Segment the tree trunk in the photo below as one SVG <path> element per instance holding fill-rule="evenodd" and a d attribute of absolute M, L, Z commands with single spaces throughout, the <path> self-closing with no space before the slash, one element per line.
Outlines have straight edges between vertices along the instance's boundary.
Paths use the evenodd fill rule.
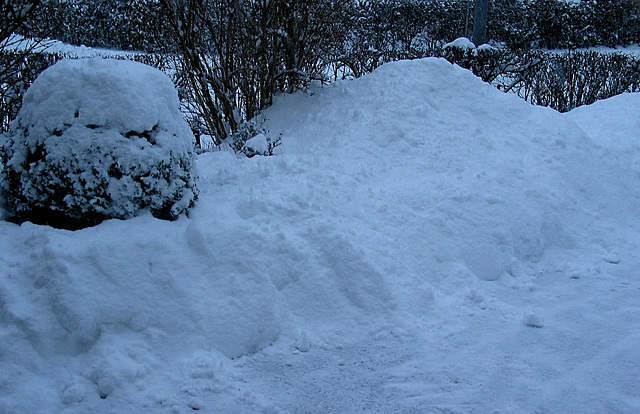
<path fill-rule="evenodd" d="M 488 15 L 488 0 L 476 0 L 474 10 L 474 20 L 472 40 L 476 46 L 480 46 L 486 42 L 486 35 Z"/>

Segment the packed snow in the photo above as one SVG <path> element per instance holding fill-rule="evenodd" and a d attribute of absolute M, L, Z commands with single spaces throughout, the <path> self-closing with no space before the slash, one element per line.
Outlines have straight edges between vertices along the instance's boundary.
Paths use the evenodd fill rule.
<path fill-rule="evenodd" d="M 170 223 L 145 215 L 124 221 L 114 220 L 74 232 L 29 224 L 0 224 L 0 413 L 165 413 L 349 413 L 353 412 L 404 413 L 631 413 L 640 411 L 640 173 L 637 110 L 640 94 L 627 94 L 564 114 L 534 106 L 483 83 L 472 74 L 439 58 L 390 63 L 357 80 L 337 82 L 308 94 L 282 95 L 265 114 L 270 135 L 283 134 L 278 156 L 245 158 L 222 151 L 198 156 L 200 198 L 189 216 Z"/>

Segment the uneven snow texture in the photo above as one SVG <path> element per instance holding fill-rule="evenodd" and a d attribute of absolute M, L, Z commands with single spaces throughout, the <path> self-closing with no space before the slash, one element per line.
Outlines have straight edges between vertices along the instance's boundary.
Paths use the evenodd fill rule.
<path fill-rule="evenodd" d="M 60 61 L 43 72 L 25 94 L 22 108 L 4 144 L 2 157 L 6 164 L 3 173 L 3 186 L 10 209 L 22 218 L 43 222 L 47 211 L 58 213 L 74 220 L 84 221 L 88 218 L 126 218 L 134 216 L 141 209 L 149 208 L 157 217 L 173 219 L 192 205 L 196 195 L 192 171 L 194 137 L 180 113 L 177 94 L 169 78 L 157 69 L 135 62 L 93 58 Z"/>
<path fill-rule="evenodd" d="M 482 83 L 470 73 L 437 58 L 385 65 L 362 79 L 315 89 L 313 95 L 283 95 L 267 113 L 269 131 L 282 135 L 282 155 L 247 159 L 223 151 L 198 157 L 200 199 L 190 215 L 169 223 L 146 215 L 125 221 L 112 220 L 74 233 L 30 224 L 0 224 L 0 412 L 75 412 L 348 413 L 352 412 L 409 413 L 637 412 L 640 408 L 640 300 L 639 174 L 636 117 L 619 116 L 613 124 L 620 139 L 610 144 L 608 128 L 579 128 L 590 112 L 562 114 L 533 106 Z M 601 103 L 614 117 L 640 101 L 640 94 Z"/>

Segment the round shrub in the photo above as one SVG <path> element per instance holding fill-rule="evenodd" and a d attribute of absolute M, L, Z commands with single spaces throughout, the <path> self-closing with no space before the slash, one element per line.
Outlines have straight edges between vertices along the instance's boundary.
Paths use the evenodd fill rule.
<path fill-rule="evenodd" d="M 5 200 L 5 208 L 16 222 L 28 221 L 65 228 L 80 228 L 96 224 L 107 218 L 129 218 L 147 209 L 156 217 L 171 220 L 188 211 L 197 196 L 192 168 L 194 157 L 194 136 L 179 111 L 178 96 L 170 79 L 157 69 L 136 62 L 93 58 L 60 61 L 43 72 L 25 94 L 22 108 L 3 141 L 0 153 L 3 168 L 0 174 L 1 187 Z"/>

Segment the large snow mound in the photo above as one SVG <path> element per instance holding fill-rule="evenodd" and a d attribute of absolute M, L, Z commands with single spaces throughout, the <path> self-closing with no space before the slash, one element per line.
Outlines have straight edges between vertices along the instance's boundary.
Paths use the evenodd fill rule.
<path fill-rule="evenodd" d="M 25 93 L 23 105 L 3 146 L 2 157 L 5 163 L 3 187 L 10 207 L 19 218 L 44 223 L 58 215 L 87 225 L 107 217 L 128 218 L 148 207 L 157 217 L 173 219 L 193 205 L 196 194 L 192 172 L 194 137 L 180 112 L 177 93 L 170 79 L 157 69 L 135 62 L 94 58 L 61 61 L 44 71 Z"/>
<path fill-rule="evenodd" d="M 602 139 L 575 124 L 580 121 L 546 108 L 537 108 L 486 85 L 470 73 L 437 58 L 385 65 L 361 79 L 281 97 L 266 113 L 270 134 L 282 134 L 282 154 L 272 157 L 239 158 L 227 152 L 202 154 L 198 159 L 200 199 L 190 216 L 169 223 L 146 215 L 124 222 L 113 220 L 75 233 L 27 224 L 0 223 L 0 353 L 0 412 L 193 412 L 357 412 L 418 412 L 426 406 L 467 412 L 531 412 L 535 411 L 584 412 L 631 411 L 638 392 L 627 386 L 633 379 L 637 354 L 637 290 L 629 275 L 611 276 L 616 269 L 631 269 L 638 260 L 637 237 L 640 193 L 633 134 L 620 134 L 624 151 L 604 146 Z"/>
<path fill-rule="evenodd" d="M 639 136 L 640 126 L 640 93 L 624 93 L 592 104 L 576 108 L 565 115 L 573 120 L 591 137 L 604 147 L 617 150 L 632 151 L 640 149 L 640 140 Z"/>
<path fill-rule="evenodd" d="M 351 182 L 348 192 L 354 201 L 342 208 L 345 212 L 385 208 L 375 221 L 397 221 L 399 244 L 412 247 L 419 238 L 436 241 L 422 256 L 444 261 L 461 259 L 485 278 L 496 278 L 508 268 L 512 259 L 536 261 L 549 246 L 574 247 L 581 238 L 595 236 L 581 221 L 594 211 L 619 217 L 637 213 L 637 205 L 627 202 L 638 195 L 637 189 L 620 179 L 621 167 L 609 165 L 618 155 L 609 155 L 599 142 L 587 135 L 571 121 L 551 109 L 534 107 L 512 95 L 501 93 L 471 74 L 441 59 L 425 59 L 389 64 L 354 82 L 338 82 L 309 96 L 301 94 L 284 97 L 273 110 L 276 114 L 268 125 L 271 130 L 283 134 L 283 151 L 314 154 L 320 158 L 318 171 L 345 172 L 344 179 Z M 411 216 L 418 227 L 400 225 Z M 631 142 L 635 137 L 627 135 L 621 142 Z"/>

